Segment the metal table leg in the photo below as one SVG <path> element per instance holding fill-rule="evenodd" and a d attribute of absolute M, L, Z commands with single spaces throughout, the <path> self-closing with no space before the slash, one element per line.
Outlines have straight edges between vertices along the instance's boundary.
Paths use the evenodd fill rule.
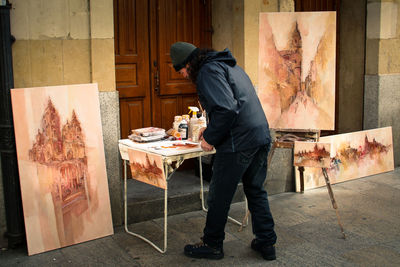
<path fill-rule="evenodd" d="M 168 214 L 167 205 L 167 189 L 165 189 L 164 192 L 164 248 L 162 249 L 157 246 L 152 242 L 143 236 L 133 232 L 129 231 L 127 221 L 127 160 L 124 160 L 124 223 L 125 231 L 129 234 L 139 238 L 146 242 L 152 246 L 158 251 L 161 253 L 165 253 L 167 249 L 167 212 Z M 167 167 L 165 162 L 164 165 L 164 169 L 167 174 Z M 167 188 L 168 188 L 168 182 L 167 184 Z"/>
<path fill-rule="evenodd" d="M 199 166 L 200 184 L 201 185 L 200 192 L 200 197 L 203 211 L 207 212 L 208 210 L 205 206 L 204 197 L 203 180 L 202 169 L 202 165 L 201 156 L 199 156 Z M 242 223 L 233 218 L 229 216 L 228 215 L 228 220 L 232 221 L 233 223 L 237 224 L 242 227 L 244 227 L 248 225 L 248 219 L 246 216 Z M 245 198 L 245 207 L 246 215 L 248 212 L 248 207 L 247 198 Z"/>

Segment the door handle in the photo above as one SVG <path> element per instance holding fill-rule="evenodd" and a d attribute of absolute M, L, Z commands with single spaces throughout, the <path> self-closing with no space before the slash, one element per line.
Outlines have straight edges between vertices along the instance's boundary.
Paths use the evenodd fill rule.
<path fill-rule="evenodd" d="M 154 75 L 155 83 L 155 87 L 154 89 L 157 94 L 159 94 L 159 84 L 160 86 L 159 81 L 159 72 L 157 69 Z"/>

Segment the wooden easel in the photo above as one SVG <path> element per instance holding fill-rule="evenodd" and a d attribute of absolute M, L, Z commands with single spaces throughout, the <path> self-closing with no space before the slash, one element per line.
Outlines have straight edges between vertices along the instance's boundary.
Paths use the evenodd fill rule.
<path fill-rule="evenodd" d="M 268 156 L 268 168 L 273 157 L 276 148 L 287 148 L 294 149 L 294 141 L 303 141 L 318 142 L 320 137 L 320 130 L 309 130 L 287 129 L 279 129 L 275 131 L 276 136 L 273 142 L 271 150 Z M 346 238 L 342 224 L 340 218 L 337 205 L 330 182 L 330 180 L 325 168 L 322 168 L 322 170 L 332 205 L 335 210 L 339 226 L 344 239 Z M 300 166 L 298 168 L 300 175 L 300 189 L 301 193 L 304 193 L 304 167 Z M 247 221 L 250 211 L 248 210 L 243 220 L 242 225 Z M 242 226 L 238 229 L 242 232 Z"/>

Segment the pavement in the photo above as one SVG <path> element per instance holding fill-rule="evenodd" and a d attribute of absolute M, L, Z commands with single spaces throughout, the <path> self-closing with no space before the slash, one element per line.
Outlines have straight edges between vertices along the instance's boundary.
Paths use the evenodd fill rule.
<path fill-rule="evenodd" d="M 325 187 L 309 190 L 304 193 L 287 193 L 277 194 L 269 197 L 271 209 L 274 216 L 278 238 L 276 246 L 277 252 L 277 260 L 268 262 L 250 248 L 250 243 L 253 237 L 250 225 L 239 232 L 238 226 L 228 221 L 226 227 L 226 237 L 224 245 L 225 258 L 219 261 L 187 258 L 183 253 L 184 244 L 199 241 L 205 222 L 205 212 L 197 211 L 168 216 L 168 248 L 165 254 L 160 253 L 143 241 L 126 233 L 123 227 L 116 227 L 114 235 L 64 248 L 28 257 L 25 247 L 7 250 L 0 250 L 0 266 L 175 266 L 400 266 L 400 167 L 391 172 L 367 177 L 333 185 L 333 191 L 339 207 L 339 212 L 347 238 L 343 239 L 337 221 L 336 215 Z M 155 219 L 129 225 L 130 230 L 143 234 L 161 247 L 163 242 L 163 219 Z M 244 215 L 244 201 L 232 205 L 230 215 L 241 220 Z"/>

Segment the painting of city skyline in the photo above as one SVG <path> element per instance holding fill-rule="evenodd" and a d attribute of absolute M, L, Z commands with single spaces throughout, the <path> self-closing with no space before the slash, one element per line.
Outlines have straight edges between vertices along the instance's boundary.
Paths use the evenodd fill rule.
<path fill-rule="evenodd" d="M 296 141 L 294 144 L 294 166 L 312 167 L 319 168 L 329 168 L 331 159 L 330 156 L 330 143 L 310 142 L 302 142 Z"/>
<path fill-rule="evenodd" d="M 335 79 L 336 57 L 336 12 L 280 12 L 278 13 L 260 13 L 258 83 L 258 95 L 271 128 L 276 129 L 301 129 L 334 130 L 335 102 Z"/>
<path fill-rule="evenodd" d="M 128 153 L 129 157 L 130 167 L 132 175 L 132 178 L 140 181 L 163 189 L 167 189 L 167 183 L 164 170 L 162 156 L 132 149 L 128 149 Z"/>
<path fill-rule="evenodd" d="M 331 184 L 337 183 L 358 178 L 394 170 L 392 127 L 385 127 L 376 129 L 357 132 L 321 137 L 319 142 L 331 143 L 330 151 L 331 163 L 327 171 Z M 320 168 L 305 168 L 304 175 L 304 189 L 307 190 L 325 185 L 324 177 Z M 296 169 L 296 191 L 300 190 L 299 172 Z"/>
<path fill-rule="evenodd" d="M 113 231 L 104 153 L 97 86 L 96 84 L 85 84 L 35 88 L 13 89 L 11 91 L 21 190 L 29 256 L 31 255 L 113 234 Z"/>

